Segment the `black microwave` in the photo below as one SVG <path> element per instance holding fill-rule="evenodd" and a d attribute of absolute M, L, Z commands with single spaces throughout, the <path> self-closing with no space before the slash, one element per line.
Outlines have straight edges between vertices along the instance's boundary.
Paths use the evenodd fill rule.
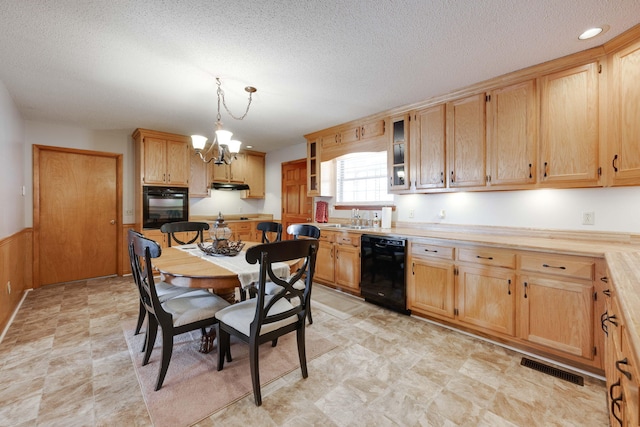
<path fill-rule="evenodd" d="M 143 228 L 152 229 L 159 229 L 163 224 L 173 222 L 184 221 L 188 221 L 188 188 L 174 187 L 143 186 Z"/>

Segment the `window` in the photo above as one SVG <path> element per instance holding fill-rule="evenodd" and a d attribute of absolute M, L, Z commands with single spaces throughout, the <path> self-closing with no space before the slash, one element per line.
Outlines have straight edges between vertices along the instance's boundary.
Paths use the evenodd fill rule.
<path fill-rule="evenodd" d="M 336 159 L 336 200 L 337 204 L 363 204 L 375 202 L 381 202 L 393 201 L 393 195 L 387 193 L 387 151 L 380 152 L 366 152 L 349 154 Z"/>

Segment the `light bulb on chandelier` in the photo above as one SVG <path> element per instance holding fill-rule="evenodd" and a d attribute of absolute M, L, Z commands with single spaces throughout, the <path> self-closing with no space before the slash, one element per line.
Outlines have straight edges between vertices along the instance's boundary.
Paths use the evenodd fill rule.
<path fill-rule="evenodd" d="M 241 142 L 237 140 L 231 140 L 233 133 L 227 130 L 223 129 L 221 119 L 220 106 L 221 102 L 227 112 L 233 118 L 237 120 L 243 120 L 248 113 L 252 100 L 252 94 L 258 90 L 254 87 L 250 86 L 245 87 L 245 91 L 249 93 L 249 100 L 245 111 L 243 115 L 239 117 L 234 116 L 226 105 L 224 94 L 221 88 L 220 78 L 216 78 L 216 84 L 218 85 L 217 94 L 217 115 L 215 137 L 208 149 L 205 149 L 208 138 L 200 135 L 192 135 L 192 145 L 197 155 L 206 163 L 213 161 L 216 165 L 225 164 L 229 164 L 236 158 L 236 154 L 240 151 Z"/>

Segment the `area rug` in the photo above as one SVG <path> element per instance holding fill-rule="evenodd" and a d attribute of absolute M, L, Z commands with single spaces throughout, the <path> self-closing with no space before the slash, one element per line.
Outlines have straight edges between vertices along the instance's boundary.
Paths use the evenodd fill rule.
<path fill-rule="evenodd" d="M 199 353 L 200 337 L 199 331 L 183 334 L 175 338 L 173 353 L 167 374 L 162 388 L 158 391 L 154 391 L 158 373 L 161 355 L 161 339 L 159 335 L 148 365 L 141 366 L 143 355 L 141 350 L 145 334 L 133 335 L 134 326 L 123 328 L 135 371 L 152 421 L 155 427 L 176 426 L 190 426 L 206 418 L 212 414 L 252 393 L 252 386 L 248 356 L 248 344 L 232 341 L 231 349 L 233 362 L 226 362 L 223 371 L 217 371 L 217 354 L 216 350 L 208 354 Z M 295 370 L 300 370 L 297 350 L 295 332 L 279 338 L 278 344 L 274 349 L 269 342 L 260 347 L 260 379 L 263 386 Z M 314 333 L 313 328 L 306 328 L 306 339 L 307 362 L 333 349 L 336 345 Z M 309 368 L 309 376 L 313 375 L 313 370 Z"/>
<path fill-rule="evenodd" d="M 312 301 L 311 306 L 312 314 L 314 309 L 319 309 L 340 319 L 345 320 L 365 310 L 367 304 L 361 299 L 348 294 L 337 291 L 314 283 L 312 290 Z"/>

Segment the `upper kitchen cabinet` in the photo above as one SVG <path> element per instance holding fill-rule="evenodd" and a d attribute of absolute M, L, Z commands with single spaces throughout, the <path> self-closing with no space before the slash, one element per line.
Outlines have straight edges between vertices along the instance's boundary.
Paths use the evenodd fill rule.
<path fill-rule="evenodd" d="M 229 164 L 224 163 L 222 164 L 212 164 L 212 182 L 235 183 L 244 183 L 245 179 L 244 172 L 245 174 L 245 156 L 243 152 L 235 154 L 235 159 Z"/>
<path fill-rule="evenodd" d="M 611 96 L 611 111 L 610 120 L 612 132 L 611 137 L 611 166 L 613 170 L 613 185 L 640 185 L 640 40 L 631 45 L 615 53 L 611 57 L 612 89 Z"/>
<path fill-rule="evenodd" d="M 244 151 L 244 173 L 245 183 L 249 186 L 249 190 L 244 190 L 241 198 L 246 199 L 252 198 L 259 199 L 263 199 L 265 196 L 265 153 L 254 151 Z"/>
<path fill-rule="evenodd" d="M 190 153 L 189 144 L 190 140 L 187 136 L 176 135 L 143 129 L 137 129 L 133 134 L 134 141 L 136 146 L 136 155 L 139 160 L 141 184 L 146 185 L 178 186 L 185 187 L 189 185 L 190 171 Z"/>
<path fill-rule="evenodd" d="M 446 136 L 448 163 L 448 186 L 452 188 L 479 187 L 484 187 L 486 180 L 485 174 L 486 168 L 485 109 L 486 100 L 484 92 L 446 103 L 446 114 L 447 132 Z"/>
<path fill-rule="evenodd" d="M 388 161 L 389 185 L 388 190 L 391 192 L 405 191 L 410 188 L 409 167 L 409 125 L 410 117 L 407 113 L 402 115 L 396 116 L 389 118 L 390 125 L 389 128 L 391 129 L 390 133 L 388 153 Z"/>
<path fill-rule="evenodd" d="M 211 183 L 211 178 L 210 174 L 211 163 L 206 163 L 198 156 L 192 148 L 190 151 L 190 171 L 189 192 L 189 196 L 200 198 L 208 197 L 209 193 L 208 190 Z"/>
<path fill-rule="evenodd" d="M 445 103 L 412 112 L 411 131 L 411 176 L 414 180 L 414 186 L 416 190 L 445 188 L 446 160 L 446 115 Z"/>
<path fill-rule="evenodd" d="M 381 118 L 376 119 L 370 119 L 359 122 L 354 122 L 328 130 L 313 139 L 320 142 L 320 146 L 324 157 L 323 160 L 329 159 L 353 152 L 364 151 L 380 151 L 376 149 L 377 144 L 384 151 L 386 128 L 385 120 Z"/>
<path fill-rule="evenodd" d="M 595 186 L 599 184 L 599 145 L 598 80 L 599 66 L 597 61 L 540 77 L 540 112 L 541 116 L 540 167 L 540 183 L 544 186 L 561 187 L 578 187 Z"/>
<path fill-rule="evenodd" d="M 524 82 L 497 89 L 488 93 L 487 98 L 487 185 L 492 186 L 518 186 L 534 184 L 536 180 L 537 115 L 536 110 L 536 96 L 534 79 Z"/>
<path fill-rule="evenodd" d="M 320 196 L 321 170 L 321 166 L 320 145 L 317 139 L 307 141 L 307 197 Z"/>

